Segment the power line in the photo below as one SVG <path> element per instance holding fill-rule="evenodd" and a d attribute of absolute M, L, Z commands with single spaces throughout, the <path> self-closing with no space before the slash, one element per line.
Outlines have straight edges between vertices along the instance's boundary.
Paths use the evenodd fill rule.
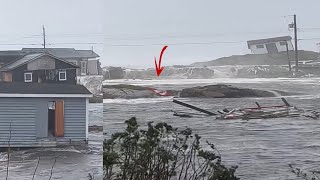
<path fill-rule="evenodd" d="M 141 44 L 107 44 L 100 42 L 67 42 L 57 43 L 46 43 L 46 45 L 97 45 L 116 46 L 125 46 L 129 47 L 140 46 L 149 46 L 149 45 L 153 46 L 172 45 L 170 46 L 187 45 L 203 45 L 222 44 L 242 44 L 248 42 L 246 41 L 216 41 L 214 42 L 191 42 L 171 43 L 161 43 Z M 28 45 L 39 45 L 43 46 L 43 44 L 41 43 L 0 43 L 1 46 L 7 46 Z M 304 38 L 306 39 L 298 39 L 298 41 L 318 40 L 320 40 L 320 38 L 308 38 L 310 39 Z"/>
<path fill-rule="evenodd" d="M 309 30 L 307 29 L 312 30 L 320 30 L 320 27 L 306 27 L 304 28 L 299 28 L 302 29 L 306 29 Z"/>
<path fill-rule="evenodd" d="M 68 43 L 46 43 L 46 45 L 52 45 L 67 44 L 75 44 L 82 45 L 80 44 L 87 45 L 99 45 L 104 43 L 96 42 L 88 42 L 82 43 L 74 42 L 70 42 Z M 41 43 L 0 43 L 0 45 L 4 45 L 4 46 L 8 45 L 9 46 L 14 45 L 12 46 L 21 45 L 39 45 L 43 46 L 43 44 Z"/>
<path fill-rule="evenodd" d="M 150 45 L 152 46 L 169 45 L 173 46 L 178 45 L 204 45 L 221 44 L 239 44 L 246 43 L 246 41 L 234 41 L 224 42 L 220 41 L 222 42 L 192 42 L 176 43 L 161 43 L 145 44 L 104 44 L 107 46 L 129 46 L 127 47 L 136 46 L 146 46 Z"/>
<path fill-rule="evenodd" d="M 47 45 L 52 45 L 67 44 L 77 44 L 82 45 L 80 44 L 89 45 L 100 45 L 105 43 L 97 42 L 83 42 L 85 43 L 77 42 L 67 42 L 65 43 L 47 43 Z"/>
<path fill-rule="evenodd" d="M 319 40 L 320 38 L 306 38 L 302 39 L 298 39 L 298 41 L 302 40 L 302 41 L 315 40 Z"/>
<path fill-rule="evenodd" d="M 137 40 L 154 39 L 159 39 L 168 38 L 172 39 L 179 38 L 208 38 L 213 37 L 230 36 L 248 34 L 277 34 L 282 33 L 282 34 L 286 33 L 287 34 L 288 32 L 281 31 L 283 32 L 277 31 L 279 32 L 236 32 L 224 33 L 206 34 L 198 34 L 180 35 L 165 35 L 147 36 L 136 36 L 126 37 L 124 38 L 123 36 L 119 37 L 106 37 L 103 39 L 112 40 Z"/>
<path fill-rule="evenodd" d="M 23 45 L 43 45 L 40 43 L 7 43 L 9 44 L 0 43 L 1 46 L 9 46 L 14 45 L 12 46 Z"/>

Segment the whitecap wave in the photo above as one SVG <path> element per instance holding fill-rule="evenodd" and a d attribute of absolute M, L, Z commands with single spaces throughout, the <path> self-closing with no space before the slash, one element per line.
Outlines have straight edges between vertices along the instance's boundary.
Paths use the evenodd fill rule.
<path fill-rule="evenodd" d="M 320 78 L 216 78 L 212 79 L 173 79 L 151 80 L 127 80 L 123 79 L 117 80 L 107 80 L 103 81 L 103 84 L 108 85 L 126 84 L 142 86 L 163 85 L 177 85 L 198 84 L 208 84 L 229 83 L 255 83 L 276 82 L 293 82 L 307 84 L 317 84 L 320 82 Z"/>
<path fill-rule="evenodd" d="M 161 97 L 157 98 L 146 98 L 130 99 L 104 99 L 103 102 L 105 104 L 113 103 L 120 104 L 139 104 L 152 103 L 150 104 L 154 103 L 163 102 L 172 101 L 172 98 L 174 97 Z"/>

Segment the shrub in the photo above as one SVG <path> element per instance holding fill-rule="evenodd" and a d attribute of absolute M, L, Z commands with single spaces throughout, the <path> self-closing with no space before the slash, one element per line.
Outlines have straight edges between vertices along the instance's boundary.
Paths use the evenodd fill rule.
<path fill-rule="evenodd" d="M 289 166 L 291 170 L 291 172 L 295 174 L 295 175 L 301 179 L 306 180 L 320 180 L 320 175 L 319 177 L 320 172 L 318 171 L 312 171 L 307 173 L 302 170 L 299 168 L 295 167 L 291 164 L 289 164 Z"/>
<path fill-rule="evenodd" d="M 200 179 L 217 180 L 239 180 L 234 174 L 238 166 L 228 168 L 221 163 L 221 157 L 219 152 L 212 143 L 206 142 L 210 150 L 204 150 L 201 145 L 200 141 L 201 137 L 197 134 L 193 134 L 190 128 L 179 130 L 165 123 L 158 123 L 155 125 L 150 121 L 146 130 L 139 129 L 135 116 L 125 122 L 127 126 L 125 131 L 113 134 L 110 139 L 105 139 L 104 144 L 103 162 L 104 164 L 104 179 L 124 180 L 128 179 L 135 180 L 167 180 L 171 179 L 184 180 L 196 180 Z"/>

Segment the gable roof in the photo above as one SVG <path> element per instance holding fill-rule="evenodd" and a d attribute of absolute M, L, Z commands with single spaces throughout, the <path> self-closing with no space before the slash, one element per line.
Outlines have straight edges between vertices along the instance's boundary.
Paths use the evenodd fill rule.
<path fill-rule="evenodd" d="M 32 97 L 92 97 L 92 93 L 85 87 L 83 85 L 73 84 L 48 83 L 34 83 L 14 82 L 0 82 L 0 97 L 29 97 L 33 95 Z"/>
<path fill-rule="evenodd" d="M 18 59 L 19 59 L 24 56 L 24 55 L 25 54 L 20 51 L 11 50 L 9 51 L 0 51 L 0 63 L 2 63 L 6 64 Z"/>
<path fill-rule="evenodd" d="M 78 54 L 78 56 L 88 58 L 90 58 L 101 57 L 93 51 L 91 50 L 76 50 L 76 51 Z"/>
<path fill-rule="evenodd" d="M 292 40 L 291 36 L 283 36 L 279 37 L 269 38 L 264 39 L 252 40 L 247 41 L 248 47 L 250 50 L 250 46 L 253 45 L 258 44 L 262 44 L 274 42 L 284 41 L 288 41 Z"/>
<path fill-rule="evenodd" d="M 43 56 L 49 56 L 55 59 L 71 65 L 75 67 L 76 68 L 80 67 L 76 65 L 67 61 L 54 56 L 48 53 L 32 53 L 34 54 L 30 54 L 23 56 L 23 57 L 4 66 L 5 67 L 0 68 L 0 71 L 5 71 L 12 70 L 23 65 L 33 61 Z"/>
<path fill-rule="evenodd" d="M 93 51 L 91 50 L 76 50 L 73 48 L 22 48 L 22 50 L 20 51 L 27 53 L 41 53 L 46 52 L 51 54 L 60 58 L 95 58 L 100 56 Z"/>

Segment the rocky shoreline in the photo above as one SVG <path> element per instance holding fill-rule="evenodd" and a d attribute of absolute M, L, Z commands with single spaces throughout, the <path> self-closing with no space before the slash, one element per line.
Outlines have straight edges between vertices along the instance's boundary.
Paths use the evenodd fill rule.
<path fill-rule="evenodd" d="M 89 98 L 89 103 L 103 103 L 103 97 L 102 88 L 103 76 L 81 76 L 77 77 L 78 84 L 84 85 L 93 95 L 93 97 Z"/>
<path fill-rule="evenodd" d="M 101 95 L 93 95 L 93 97 L 89 98 L 89 103 L 103 103 L 103 96 Z"/>
<path fill-rule="evenodd" d="M 120 84 L 118 85 L 103 85 L 103 99 L 115 99 L 120 98 L 127 99 L 146 98 L 155 98 L 160 96 L 149 89 L 149 88 L 141 86 L 129 85 L 124 84 Z M 167 90 L 167 92 L 173 96 L 175 96 L 179 94 L 179 91 Z"/>
<path fill-rule="evenodd" d="M 200 86 L 189 88 L 185 88 L 180 91 L 168 90 L 162 90 L 171 96 L 177 97 L 190 98 L 235 98 L 256 97 L 275 97 L 278 95 L 284 96 L 295 95 L 288 92 L 276 90 L 272 91 L 245 88 L 241 88 L 230 85 L 220 84 L 214 85 Z M 148 87 L 122 84 L 117 85 L 103 85 L 103 99 L 119 99 L 117 98 L 126 99 L 149 98 L 163 97 L 147 88 Z"/>

